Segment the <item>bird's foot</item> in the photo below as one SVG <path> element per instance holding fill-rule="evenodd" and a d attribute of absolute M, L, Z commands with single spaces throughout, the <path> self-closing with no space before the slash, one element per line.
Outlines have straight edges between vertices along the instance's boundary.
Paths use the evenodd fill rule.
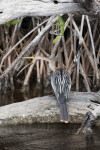
<path fill-rule="evenodd" d="M 60 120 L 60 121 L 65 123 L 69 123 L 69 121 L 65 120 Z"/>

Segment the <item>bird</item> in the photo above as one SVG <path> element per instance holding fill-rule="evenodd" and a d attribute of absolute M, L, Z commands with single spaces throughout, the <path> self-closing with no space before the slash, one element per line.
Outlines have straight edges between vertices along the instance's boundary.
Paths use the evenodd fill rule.
<path fill-rule="evenodd" d="M 55 96 L 60 107 L 60 121 L 66 123 L 70 122 L 69 121 L 69 116 L 68 112 L 67 105 L 66 103 L 69 98 L 71 86 L 71 78 L 70 73 L 65 70 L 66 69 L 61 68 L 57 68 L 56 65 L 56 60 L 54 58 L 50 58 L 39 56 L 35 56 L 37 57 L 25 57 L 23 58 L 32 59 L 40 59 L 45 60 L 49 62 L 49 65 L 50 69 L 54 72 L 51 75 L 51 85 L 53 89 Z"/>
<path fill-rule="evenodd" d="M 60 121 L 63 122 L 68 123 L 69 121 L 69 116 L 66 103 L 69 98 L 69 95 L 71 87 L 71 80 L 70 73 L 65 70 L 61 68 L 58 69 L 52 73 L 51 78 L 51 84 L 56 97 L 58 104 L 59 102 L 60 108 Z"/>

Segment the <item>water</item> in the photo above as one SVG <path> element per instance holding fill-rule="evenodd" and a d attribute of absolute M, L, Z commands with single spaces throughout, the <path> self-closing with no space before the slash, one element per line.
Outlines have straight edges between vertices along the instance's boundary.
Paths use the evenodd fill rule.
<path fill-rule="evenodd" d="M 0 127 L 0 150 L 100 150 L 100 128 L 94 128 L 94 133 L 96 133 L 92 136 L 94 137 L 88 138 L 83 135 L 84 134 L 78 135 L 75 134 L 77 130 L 79 127 L 78 125 L 74 125 L 58 124 L 36 124 L 29 126 L 31 125 L 26 126 L 26 125 L 15 126 L 11 127 L 12 126 L 6 127 Z"/>
<path fill-rule="evenodd" d="M 80 125 L 72 125 L 68 124 L 68 125 L 61 123 L 59 124 L 35 124 L 26 126 L 26 125 L 13 126 L 5 127 L 0 127 L 0 150 L 100 150 L 100 129 L 99 127 L 95 127 L 94 130 L 94 135 L 91 137 L 87 137 L 82 134 L 81 135 L 77 135 L 75 134 Z M 39 89 L 33 87 L 30 91 L 27 91 L 23 93 L 20 89 L 16 89 L 15 91 L 10 91 L 3 93 L 0 94 L 0 106 L 22 101 L 27 100 L 34 97 L 46 95 L 43 88 Z"/>
<path fill-rule="evenodd" d="M 30 90 L 24 91 L 21 90 L 21 88 L 15 87 L 17 88 L 13 91 L 6 91 L 2 93 L 0 93 L 0 106 L 8 105 L 9 104 L 13 103 L 20 102 L 31 99 L 31 98 L 45 96 L 43 95 L 48 95 L 48 93 L 45 93 L 45 89 L 40 87 L 41 88 L 36 87 L 35 83 L 34 86 L 33 84 L 30 88 Z"/>

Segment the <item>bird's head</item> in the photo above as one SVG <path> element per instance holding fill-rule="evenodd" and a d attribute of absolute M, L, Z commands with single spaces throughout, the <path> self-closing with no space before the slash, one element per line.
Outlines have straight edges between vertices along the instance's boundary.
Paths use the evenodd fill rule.
<path fill-rule="evenodd" d="M 54 72 L 56 69 L 56 60 L 52 58 L 49 58 L 41 56 L 34 56 L 30 57 L 24 57 L 22 58 L 29 59 L 33 59 L 40 60 L 44 60 L 49 62 L 49 66 L 52 71 Z"/>

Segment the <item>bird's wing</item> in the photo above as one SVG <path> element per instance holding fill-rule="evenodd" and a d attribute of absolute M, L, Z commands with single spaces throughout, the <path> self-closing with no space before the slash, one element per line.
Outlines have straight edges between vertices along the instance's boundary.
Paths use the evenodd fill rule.
<path fill-rule="evenodd" d="M 57 80 L 56 72 L 53 72 L 51 76 L 51 84 L 54 91 L 55 95 L 57 98 L 58 100 L 59 94 L 59 86 Z"/>
<path fill-rule="evenodd" d="M 59 71 L 61 70 L 57 70 L 57 71 L 52 73 L 51 78 L 51 84 L 54 91 L 55 95 L 57 98 L 58 101 L 59 97 L 59 96 L 63 94 L 66 98 L 67 100 L 69 98 L 69 94 L 71 86 L 71 78 L 69 73 L 64 70 Z"/>
<path fill-rule="evenodd" d="M 71 78 L 69 73 L 67 71 L 65 77 L 66 78 L 65 80 L 65 84 L 64 88 L 65 86 L 64 90 L 64 94 L 67 100 L 69 97 L 69 95 L 71 87 Z"/>

